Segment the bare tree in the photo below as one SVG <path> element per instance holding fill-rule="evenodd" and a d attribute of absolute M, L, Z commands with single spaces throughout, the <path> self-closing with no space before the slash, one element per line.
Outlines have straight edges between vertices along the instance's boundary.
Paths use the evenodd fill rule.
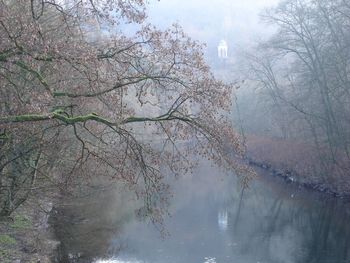
<path fill-rule="evenodd" d="M 157 217 L 160 212 L 156 208 L 167 203 L 161 194 L 169 190 L 163 180 L 164 174 L 160 171 L 165 164 L 175 174 L 182 174 L 195 165 L 191 157 L 193 153 L 204 155 L 220 166 L 235 170 L 240 174 L 244 174 L 233 155 L 240 156 L 242 152 L 239 139 L 226 117 L 225 112 L 231 109 L 232 86 L 215 79 L 203 59 L 202 46 L 186 36 L 177 24 L 164 32 L 150 25 L 145 25 L 146 14 L 144 1 L 137 0 L 129 1 L 83 1 L 77 0 L 65 1 L 45 0 L 37 1 L 10 1 L 0 0 L 0 55 L 1 111 L 0 115 L 1 143 L 1 192 L 14 195 L 9 183 L 10 166 L 14 164 L 14 159 L 24 161 L 21 156 L 34 161 L 30 167 L 32 174 L 46 174 L 46 181 L 50 179 L 46 172 L 59 170 L 67 185 L 80 174 L 101 175 L 126 182 L 145 202 L 145 212 Z M 2 214 L 7 215 L 18 206 L 13 195 L 9 204 Z M 131 36 L 124 31 L 130 23 L 136 24 L 139 30 Z M 17 156 L 13 147 L 21 150 Z M 241 178 L 246 183 L 248 175 Z"/>
<path fill-rule="evenodd" d="M 269 10 L 263 15 L 263 20 L 277 27 L 277 32 L 270 40 L 260 44 L 256 52 L 261 54 L 249 57 L 253 78 L 259 81 L 260 85 L 271 99 L 273 107 L 277 109 L 274 114 L 280 117 L 281 123 L 288 132 L 299 131 L 294 137 L 304 140 L 312 139 L 322 162 L 327 167 L 342 167 L 344 173 L 348 170 L 350 140 L 349 133 L 349 102 L 349 57 L 350 53 L 349 46 L 349 9 L 346 1 L 334 0 L 330 1 L 320 0 L 287 0 L 281 2 L 277 7 Z M 287 119 L 291 120 L 286 123 Z"/>

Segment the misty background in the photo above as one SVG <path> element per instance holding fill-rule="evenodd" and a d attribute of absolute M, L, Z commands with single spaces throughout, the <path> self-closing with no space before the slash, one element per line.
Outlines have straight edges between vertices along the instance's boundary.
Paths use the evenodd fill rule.
<path fill-rule="evenodd" d="M 174 22 L 180 24 L 191 38 L 206 44 L 205 55 L 216 77 L 228 82 L 236 83 L 236 88 L 232 95 L 234 99 L 232 121 L 247 143 L 249 156 L 275 167 L 305 175 L 318 185 L 326 185 L 335 184 L 335 191 L 340 192 L 349 187 L 347 176 L 350 170 L 350 121 L 348 117 L 350 113 L 350 53 L 349 49 L 350 43 L 350 6 L 347 1 L 337 0 L 298 1 L 288 0 L 207 1 L 168 0 L 170 1 L 150 1 L 149 10 L 149 21 L 159 27 L 164 28 L 171 26 Z M 227 47 L 227 57 L 221 59 L 218 54 L 218 46 L 221 40 L 225 40 Z"/>
<path fill-rule="evenodd" d="M 259 15 L 264 9 L 275 6 L 278 2 L 277 0 L 256 0 L 238 1 L 220 0 L 216 1 L 204 0 L 205 1 L 197 0 L 190 1 L 180 0 L 174 0 L 158 1 L 152 0 L 148 6 L 150 22 L 162 28 L 170 27 L 173 23 L 178 23 L 184 28 L 185 32 L 194 39 L 207 44 L 207 57 L 214 58 L 217 54 L 217 46 L 221 39 L 225 39 L 228 44 L 230 57 L 234 57 L 239 50 L 244 47 L 251 46 L 259 39 L 265 38 L 273 32 L 273 27 L 269 27 L 265 24 L 261 23 Z"/>

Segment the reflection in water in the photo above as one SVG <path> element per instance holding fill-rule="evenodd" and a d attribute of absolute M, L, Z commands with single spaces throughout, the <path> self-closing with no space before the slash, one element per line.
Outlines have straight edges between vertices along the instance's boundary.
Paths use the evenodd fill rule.
<path fill-rule="evenodd" d="M 227 210 L 223 210 L 218 213 L 218 224 L 219 228 L 221 231 L 225 231 L 227 229 L 228 223 L 228 214 Z"/>
<path fill-rule="evenodd" d="M 214 169 L 203 165 L 194 175 L 174 182 L 173 187 L 175 194 L 170 210 L 173 215 L 165 220 L 165 225 L 171 236 L 162 239 L 159 233 L 152 225 L 136 220 L 132 212 L 137 206 L 130 203 L 130 199 L 115 194 L 94 200 L 96 204 L 92 205 L 88 202 L 66 208 L 63 218 L 69 216 L 70 223 L 83 215 L 84 219 L 77 224 L 62 224 L 56 228 L 62 242 L 60 262 L 133 263 L 232 263 L 336 263 L 349 262 L 350 242 L 349 207 L 338 200 L 326 200 L 317 194 L 306 193 L 292 187 L 265 179 L 253 182 L 247 190 L 241 191 L 237 185 L 234 177 L 222 175 Z M 82 256 L 69 260 L 69 254 Z M 111 258 L 111 260 L 97 260 L 97 258 Z"/>
<path fill-rule="evenodd" d="M 236 214 L 234 224 L 235 229 L 237 226 L 240 215 L 242 205 L 243 201 L 243 197 L 245 188 L 242 188 L 241 191 L 240 195 L 238 208 Z"/>

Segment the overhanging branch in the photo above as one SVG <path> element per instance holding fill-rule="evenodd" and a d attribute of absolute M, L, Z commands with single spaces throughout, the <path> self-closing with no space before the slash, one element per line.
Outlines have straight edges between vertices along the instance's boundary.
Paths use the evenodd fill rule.
<path fill-rule="evenodd" d="M 165 121 L 178 120 L 186 122 L 193 122 L 193 119 L 188 117 L 184 115 L 177 114 L 176 115 L 177 111 L 171 111 L 159 116 L 155 117 L 129 117 L 121 121 L 117 122 L 112 121 L 104 118 L 94 113 L 89 113 L 91 114 L 70 117 L 64 114 L 64 111 L 60 110 L 55 111 L 47 114 L 27 114 L 21 115 L 0 117 L 0 124 L 22 123 L 29 122 L 34 122 L 54 120 L 58 120 L 68 125 L 73 125 L 77 123 L 84 123 L 88 121 L 93 121 L 104 124 L 111 127 L 117 127 L 126 124 L 140 122 L 158 122 Z"/>

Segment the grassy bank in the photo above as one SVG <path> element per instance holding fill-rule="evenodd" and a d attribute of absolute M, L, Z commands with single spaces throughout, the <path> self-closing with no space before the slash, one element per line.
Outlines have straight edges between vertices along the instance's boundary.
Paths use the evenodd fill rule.
<path fill-rule="evenodd" d="M 11 262 L 46 263 L 51 262 L 50 260 L 54 249 L 57 244 L 53 239 L 48 227 L 47 221 L 50 212 L 52 208 L 52 204 L 49 198 L 45 197 L 33 197 L 13 213 L 10 218 L 0 218 L 0 262 L 4 263 Z"/>

